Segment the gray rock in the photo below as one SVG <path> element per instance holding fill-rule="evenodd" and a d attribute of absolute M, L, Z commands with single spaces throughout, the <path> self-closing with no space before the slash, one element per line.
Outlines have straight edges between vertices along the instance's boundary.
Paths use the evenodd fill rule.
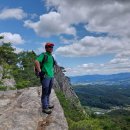
<path fill-rule="evenodd" d="M 17 92 L 17 90 L 7 90 L 9 91 L 4 91 L 3 97 L 4 96 L 6 98 L 12 98 L 16 96 Z"/>
<path fill-rule="evenodd" d="M 4 91 L 0 91 L 0 97 L 1 99 L 4 95 Z"/>
<path fill-rule="evenodd" d="M 7 89 L 11 87 L 15 87 L 15 83 L 16 84 L 14 79 L 12 78 L 8 79 L 4 79 L 2 80 L 3 84 L 3 86 L 7 86 Z"/>
<path fill-rule="evenodd" d="M 7 106 L 10 102 L 10 99 L 0 99 L 0 108 Z"/>
<path fill-rule="evenodd" d="M 65 117 L 64 114 L 63 110 L 58 99 L 57 98 L 56 93 L 55 95 L 54 90 L 52 90 L 51 98 L 49 99 L 51 99 L 50 102 L 56 106 L 53 108 L 53 111 L 51 115 L 52 119 L 50 120 L 52 120 L 49 126 L 46 127 L 46 130 L 68 130 L 68 125 Z"/>
<path fill-rule="evenodd" d="M 0 81 L 2 78 L 2 73 L 3 69 L 1 65 L 0 67 Z"/>
<path fill-rule="evenodd" d="M 79 100 L 76 94 L 73 89 L 71 84 L 70 83 L 69 78 L 65 76 L 64 72 L 63 74 L 64 69 L 63 71 L 62 67 L 57 66 L 55 70 L 55 76 L 54 85 L 54 89 L 58 90 L 56 89 L 58 89 L 63 92 L 67 99 L 68 98 L 72 100 L 72 102 L 79 101 Z"/>
<path fill-rule="evenodd" d="M 3 77 L 3 69 L 1 65 L 0 68 L 0 82 L 2 86 L 6 86 L 8 91 L 10 88 L 15 88 L 16 83 L 13 77 L 9 72 L 7 75 L 8 76 L 11 78 L 6 78 L 2 79 Z"/>
<path fill-rule="evenodd" d="M 19 93 L 19 97 L 16 93 L 15 96 L 16 97 L 11 98 L 8 96 L 4 97 L 4 95 L 0 101 L 1 110 L 0 108 L 0 130 L 40 130 L 40 126 L 41 127 L 47 130 L 68 130 L 68 127 L 66 119 L 65 119 L 63 111 L 57 98 L 55 94 L 54 90 L 52 90 L 50 101 L 55 105 L 55 109 L 54 107 L 52 114 L 48 115 L 41 112 L 41 104 L 40 102 L 41 88 L 33 87 L 32 88 L 26 89 L 25 89 Z M 39 96 L 38 91 L 39 89 L 40 94 Z M 12 93 L 14 93 L 13 91 Z"/>

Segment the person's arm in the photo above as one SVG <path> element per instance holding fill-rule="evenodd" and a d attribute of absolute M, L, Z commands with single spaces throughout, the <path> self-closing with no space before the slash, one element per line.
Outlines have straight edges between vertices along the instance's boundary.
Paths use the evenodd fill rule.
<path fill-rule="evenodd" d="M 35 62 L 35 66 L 39 73 L 40 71 L 41 73 L 40 61 L 41 63 L 44 57 L 43 53 L 41 54 L 36 58 Z"/>
<path fill-rule="evenodd" d="M 35 65 L 39 73 L 40 72 L 41 72 L 40 64 L 38 60 L 35 60 Z"/>

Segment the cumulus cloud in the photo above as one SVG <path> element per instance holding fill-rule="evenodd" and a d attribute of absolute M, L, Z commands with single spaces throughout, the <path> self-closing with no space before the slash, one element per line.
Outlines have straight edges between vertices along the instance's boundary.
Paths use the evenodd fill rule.
<path fill-rule="evenodd" d="M 0 11 L 0 19 L 2 20 L 7 19 L 11 19 L 11 18 L 15 19 L 20 20 L 26 17 L 28 15 L 20 8 L 5 8 L 7 9 L 2 9 L 4 10 Z"/>
<path fill-rule="evenodd" d="M 13 52 L 18 53 L 19 53 L 23 51 L 25 50 L 23 48 L 19 48 L 15 46 L 12 47 L 16 50 Z"/>
<path fill-rule="evenodd" d="M 89 63 L 76 66 L 77 67 L 70 68 L 66 68 L 66 75 L 69 76 L 84 75 L 100 74 L 111 74 L 125 72 L 129 72 L 130 70 L 130 58 L 129 60 L 127 59 L 121 60 L 123 59 L 114 59 L 104 64 Z"/>
<path fill-rule="evenodd" d="M 56 51 L 56 53 L 60 54 L 64 56 L 74 57 L 79 56 L 92 56 L 101 55 L 107 53 L 116 53 L 126 50 L 130 50 L 130 46 L 129 41 L 130 40 L 122 39 L 107 37 L 97 37 L 89 36 L 85 36 L 84 38 L 70 45 L 63 46 L 58 48 Z"/>
<path fill-rule="evenodd" d="M 125 59 L 118 58 L 114 58 L 116 59 L 112 59 L 110 62 L 110 63 L 115 64 L 124 63 L 129 62 L 129 58 L 123 58 Z"/>
<path fill-rule="evenodd" d="M 44 43 L 40 43 L 41 47 L 38 48 L 34 51 L 38 54 L 42 54 L 40 53 L 46 52 L 45 47 L 46 42 L 42 42 Z"/>
<path fill-rule="evenodd" d="M 77 25 L 81 23 L 87 31 L 98 33 L 107 33 L 108 35 L 104 37 L 102 36 L 98 37 L 92 36 L 85 36 L 78 40 L 73 41 L 69 44 L 58 48 L 55 53 L 65 56 L 72 57 L 78 57 L 76 56 L 82 57 L 102 55 L 108 53 L 115 54 L 115 57 L 107 63 L 103 64 L 94 64 L 92 63 L 80 65 L 73 68 L 67 68 L 67 74 L 77 75 L 82 74 L 93 74 L 102 72 L 103 73 L 113 73 L 126 71 L 130 70 L 129 64 L 130 64 L 129 54 L 130 50 L 130 39 L 129 41 L 130 34 L 130 30 L 129 25 L 130 21 L 129 17 L 130 17 L 130 0 L 63 0 L 46 0 L 46 6 L 48 9 L 48 13 L 44 14 L 40 16 L 39 21 L 35 22 L 29 20 L 25 21 L 24 26 L 31 28 L 40 36 L 46 37 L 54 35 L 66 34 L 70 34 L 76 36 L 76 28 L 72 25 Z M 64 43 L 70 42 L 62 36 L 61 39 Z"/>
<path fill-rule="evenodd" d="M 35 51 L 37 54 L 41 54 L 41 53 L 45 52 L 45 49 L 42 47 L 37 48 Z"/>
<path fill-rule="evenodd" d="M 1 45 L 3 42 L 8 43 L 9 42 L 13 44 L 23 44 L 24 42 L 24 41 L 21 36 L 20 34 L 13 34 L 9 32 L 2 32 L 4 33 L 0 33 L 0 36 L 5 36 L 3 37 L 5 38 L 0 40 Z"/>
<path fill-rule="evenodd" d="M 109 35 L 106 37 L 88 37 L 86 36 L 78 41 L 76 41 L 71 45 L 61 47 L 57 49 L 57 53 L 66 56 L 91 56 L 98 55 L 106 53 L 117 53 L 123 51 L 129 50 L 130 48 L 130 42 L 129 38 L 130 34 L 130 29 L 129 27 L 130 19 L 128 19 L 130 16 L 130 1 L 128 0 L 123 0 L 125 1 L 119 0 L 111 0 L 107 1 L 103 0 L 79 0 L 67 0 L 63 1 L 59 0 L 46 0 L 46 4 L 49 9 L 50 6 L 51 10 L 53 7 L 61 17 L 57 17 L 57 20 L 62 19 L 62 22 L 66 23 L 66 24 L 71 26 L 71 25 L 75 24 L 83 23 L 85 28 L 89 31 L 97 33 L 100 32 L 105 32 Z M 49 15 L 50 13 L 46 14 Z M 69 14 L 68 12 L 69 9 Z"/>
<path fill-rule="evenodd" d="M 130 1 L 128 0 L 85 0 L 67 0 L 63 1 L 59 0 L 46 0 L 46 3 L 48 7 L 53 7 L 60 13 L 62 18 L 69 24 L 75 24 L 82 23 L 86 24 L 85 28 L 90 31 L 99 32 L 107 32 L 111 35 L 128 36 L 129 38 L 130 34 L 130 30 L 129 25 L 130 21 L 129 16 L 130 18 Z M 69 10 L 69 14 L 68 12 Z"/>
<path fill-rule="evenodd" d="M 129 58 L 130 56 L 130 50 L 126 50 L 124 51 L 120 52 L 122 53 L 117 53 L 115 57 L 118 58 Z M 127 48 L 127 47 L 126 46 L 126 48 Z"/>
<path fill-rule="evenodd" d="M 130 30 L 129 25 L 130 21 L 129 16 L 130 18 L 130 1 L 128 0 L 90 0 L 67 0 L 63 1 L 59 0 L 46 0 L 46 7 L 49 9 L 48 13 L 41 15 L 39 21 L 35 22 L 29 20 L 25 21 L 25 26 L 31 28 L 39 35 L 44 37 L 54 35 L 66 34 L 70 34 L 75 35 L 76 31 L 73 25 L 78 25 L 76 24 L 82 23 L 86 26 L 84 26 L 88 31 L 97 32 L 107 32 L 109 35 L 130 37 Z"/>
<path fill-rule="evenodd" d="M 72 28 L 70 25 L 63 21 L 62 17 L 61 17 L 60 13 L 54 12 L 49 12 L 51 13 L 41 15 L 40 18 L 41 19 L 37 22 L 33 22 L 29 20 L 25 21 L 24 26 L 27 27 L 34 29 L 34 30 L 39 36 L 48 37 L 52 35 L 68 34 L 76 35 L 75 34 L 76 32 L 73 26 Z"/>

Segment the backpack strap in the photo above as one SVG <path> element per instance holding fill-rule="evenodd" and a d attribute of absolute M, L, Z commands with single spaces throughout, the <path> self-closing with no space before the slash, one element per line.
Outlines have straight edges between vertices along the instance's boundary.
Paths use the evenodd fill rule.
<path fill-rule="evenodd" d="M 56 64 L 57 66 L 57 63 L 53 56 L 52 55 L 53 61 L 53 68 Z"/>
<path fill-rule="evenodd" d="M 48 59 L 48 55 L 47 57 L 46 53 L 42 53 L 44 56 L 42 62 L 41 61 L 40 65 L 41 70 L 43 65 Z"/>
<path fill-rule="evenodd" d="M 48 57 L 46 53 L 41 53 L 45 56 L 44 57 L 41 63 L 40 62 L 40 67 L 41 69 L 43 65 L 46 61 L 47 63 Z M 52 55 L 53 61 L 53 68 L 56 64 L 57 66 L 57 63 Z"/>

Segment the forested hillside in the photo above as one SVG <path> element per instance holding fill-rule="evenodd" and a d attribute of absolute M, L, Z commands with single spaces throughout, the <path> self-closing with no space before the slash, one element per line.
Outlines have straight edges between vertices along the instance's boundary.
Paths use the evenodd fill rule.
<path fill-rule="evenodd" d="M 129 86 L 115 85 L 105 85 L 93 84 L 95 85 L 90 84 L 88 85 L 77 85 L 73 86 L 73 87 L 75 91 L 79 97 L 81 101 L 82 105 L 87 106 L 96 107 L 104 109 L 111 109 L 113 107 L 117 107 L 115 106 L 122 107 L 126 107 L 130 105 L 130 86 L 128 85 Z"/>

